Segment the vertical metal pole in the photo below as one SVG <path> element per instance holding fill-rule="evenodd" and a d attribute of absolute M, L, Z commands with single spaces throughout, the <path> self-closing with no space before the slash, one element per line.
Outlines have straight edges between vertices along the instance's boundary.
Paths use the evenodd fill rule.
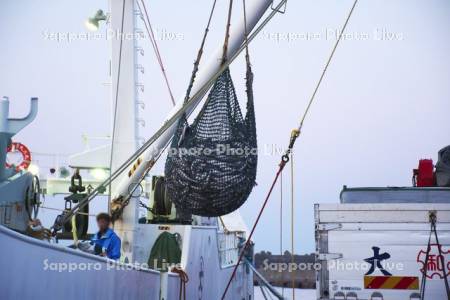
<path fill-rule="evenodd" d="M 136 63 L 136 50 L 135 27 L 136 23 L 135 6 L 134 0 L 110 0 L 110 25 L 107 33 L 111 43 L 111 65 L 113 109 L 113 128 L 111 162 L 111 174 L 137 150 L 137 113 L 136 108 L 137 104 Z M 127 207 L 125 208 L 121 219 L 115 222 L 115 230 L 122 239 L 123 247 L 122 256 L 125 261 L 133 262 L 135 250 L 136 246 L 134 240 L 138 216 L 138 204 L 132 199 Z M 113 196 L 118 187 L 113 182 L 111 188 Z M 120 180 L 126 178 L 128 174 L 122 174 Z"/>
<path fill-rule="evenodd" d="M 6 164 L 7 146 L 10 136 L 8 133 L 8 127 L 9 105 L 9 101 L 7 97 L 4 97 L 0 102 L 0 182 L 4 180 L 6 176 L 5 177 L 6 168 Z"/>

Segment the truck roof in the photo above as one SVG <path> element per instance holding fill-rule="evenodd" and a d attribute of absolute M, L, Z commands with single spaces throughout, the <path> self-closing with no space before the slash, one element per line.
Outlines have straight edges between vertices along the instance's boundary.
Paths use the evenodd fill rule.
<path fill-rule="evenodd" d="M 450 188 L 444 187 L 367 187 L 349 188 L 344 186 L 340 196 L 340 202 L 343 203 L 450 203 Z"/>

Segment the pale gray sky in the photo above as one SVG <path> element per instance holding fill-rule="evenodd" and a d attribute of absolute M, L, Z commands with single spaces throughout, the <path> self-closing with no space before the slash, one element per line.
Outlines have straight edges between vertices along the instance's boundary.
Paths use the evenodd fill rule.
<path fill-rule="evenodd" d="M 348 35 L 341 44 L 326 76 L 296 147 L 295 157 L 296 253 L 312 252 L 314 248 L 314 229 L 313 204 L 320 202 L 338 202 L 341 186 L 410 186 L 412 171 L 420 158 L 437 158 L 437 151 L 450 143 L 450 3 L 445 0 L 360 0 L 348 27 Z M 3 0 L 0 5 L 0 94 L 11 97 L 13 114 L 25 115 L 31 95 L 40 97 L 40 109 L 36 121 L 15 138 L 37 152 L 73 153 L 83 150 L 81 135 L 85 133 L 92 136 L 109 134 L 110 114 L 109 87 L 102 85 L 108 78 L 109 45 L 105 39 L 92 40 L 58 41 L 46 39 L 46 33 L 85 33 L 84 20 L 99 8 L 107 9 L 107 1 L 77 0 Z M 288 2 L 287 14 L 276 17 L 250 47 L 255 75 L 255 93 L 259 146 L 286 147 L 292 127 L 296 127 L 335 40 L 333 34 L 342 24 L 353 1 L 304 0 Z M 171 83 L 176 95 L 183 96 L 192 66 L 211 4 L 211 0 L 181 1 L 169 0 L 148 2 L 152 22 L 159 34 L 159 43 Z M 146 39 L 140 42 L 146 51 L 139 59 L 147 72 L 139 79 L 146 85 L 142 98 L 147 104 L 144 114 L 147 125 L 142 134 L 148 137 L 158 128 L 171 106 L 164 84 L 149 43 Z M 280 158 L 278 154 L 259 156 L 258 185 L 241 211 L 249 226 L 254 220 L 275 173 Z M 255 235 L 257 250 L 279 251 L 279 190 L 277 186 Z M 206 53 L 220 44 L 223 35 L 226 0 L 219 3 Z M 234 81 L 243 102 L 244 75 L 243 62 L 241 58 L 232 67 Z M 288 173 L 285 173 L 284 246 L 288 246 L 289 198 Z M 163 164 L 162 160 L 152 174 L 161 173 Z"/>

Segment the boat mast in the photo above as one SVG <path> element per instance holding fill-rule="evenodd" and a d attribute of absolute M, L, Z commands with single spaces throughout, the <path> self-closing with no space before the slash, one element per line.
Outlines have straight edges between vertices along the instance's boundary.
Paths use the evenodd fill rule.
<path fill-rule="evenodd" d="M 111 40 L 111 73 L 112 87 L 111 94 L 113 106 L 112 117 L 113 124 L 111 150 L 111 160 L 110 167 L 112 173 L 137 150 L 139 141 L 139 127 L 138 116 L 139 112 L 138 101 L 139 90 L 143 91 L 143 85 L 138 83 L 137 59 L 136 55 L 138 50 L 137 39 L 135 38 L 136 32 L 137 15 L 134 0 L 110 0 L 110 21 L 108 30 L 108 34 Z M 122 218 L 116 221 L 114 226 L 116 231 L 122 240 L 123 245 L 133 245 L 135 230 L 137 223 L 139 210 L 138 201 L 130 201 L 129 205 L 123 211 Z M 131 260 L 133 256 L 133 246 L 130 247 L 123 247 L 125 257 Z M 111 187 L 112 196 L 117 193 L 117 187 L 114 181 Z M 123 180 L 128 174 L 122 174 L 118 181 Z"/>

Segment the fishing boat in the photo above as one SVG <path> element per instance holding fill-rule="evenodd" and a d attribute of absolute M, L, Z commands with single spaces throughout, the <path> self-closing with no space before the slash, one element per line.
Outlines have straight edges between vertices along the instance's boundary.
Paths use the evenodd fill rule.
<path fill-rule="evenodd" d="M 81 299 L 254 299 L 253 286 L 252 248 L 245 249 L 247 260 L 239 259 L 248 238 L 248 230 L 237 209 L 240 203 L 220 214 L 203 205 L 207 213 L 196 214 L 191 209 L 185 213 L 168 195 L 168 188 L 164 176 L 155 176 L 149 180 L 148 173 L 181 125 L 181 120 L 191 114 L 214 84 L 225 74 L 228 67 L 241 52 L 247 49 L 247 62 L 249 67 L 247 46 L 253 38 L 282 7 L 285 1 L 270 9 L 273 1 L 263 0 L 243 1 L 245 11 L 240 19 L 231 23 L 232 0 L 229 7 L 225 43 L 198 69 L 208 28 L 205 33 L 187 93 L 175 106 L 158 131 L 142 145 L 138 134 L 137 89 L 143 88 L 137 80 L 139 68 L 135 58 L 141 50 L 134 39 L 111 39 L 111 83 L 114 108 L 112 138 L 111 144 L 71 156 L 68 162 L 72 170 L 60 178 L 48 178 L 41 181 L 28 170 L 28 165 L 6 165 L 7 152 L 26 153 L 25 145 L 10 143 L 14 135 L 32 121 L 37 113 L 37 98 L 33 98 L 30 114 L 24 120 L 13 119 L 8 116 L 9 100 L 1 100 L 0 173 L 0 243 L 4 249 L 15 249 L 0 257 L 2 299 Z M 109 197 L 109 208 L 114 221 L 114 229 L 122 241 L 120 261 L 115 261 L 80 251 L 81 240 L 88 238 L 89 202 L 96 197 Z M 93 30 L 106 20 L 110 30 L 124 37 L 134 34 L 138 17 L 142 19 L 150 36 L 152 34 L 144 1 L 126 0 L 110 0 L 110 12 L 105 14 L 100 10 L 87 23 Z M 65 193 L 66 206 L 48 233 L 37 221 L 41 193 L 49 195 Z M 106 180 L 83 180 L 83 171 L 101 168 L 110 172 Z M 139 213 L 143 206 L 149 214 L 141 219 Z M 57 241 L 71 239 L 71 248 Z M 257 24 L 268 11 L 268 16 L 257 29 Z M 246 198 L 255 181 L 248 180 L 250 186 Z M 215 2 L 207 25 L 211 22 Z M 276 297 L 280 298 L 275 289 L 271 288 Z M 24 161 L 29 162 L 30 158 L 24 157 Z"/>
<path fill-rule="evenodd" d="M 142 143 L 137 125 L 140 121 L 138 91 L 144 87 L 136 80 L 141 69 L 135 58 L 142 50 L 133 39 L 120 38 L 111 40 L 111 89 L 113 108 L 113 126 L 110 144 L 73 155 L 68 159 L 71 170 L 56 178 L 39 178 L 32 173 L 30 152 L 24 144 L 12 142 L 13 136 L 33 121 L 38 111 L 38 98 L 32 98 L 30 113 L 23 119 L 9 118 L 9 98 L 0 101 L 0 242 L 4 249 L 15 249 L 0 256 L 0 283 L 3 299 L 97 298 L 102 299 L 254 299 L 254 277 L 276 298 L 285 299 L 253 266 L 253 234 L 274 188 L 284 169 L 291 160 L 293 148 L 302 131 L 303 124 L 357 2 L 353 4 L 298 127 L 292 130 L 288 145 L 282 156 L 273 182 L 251 229 L 245 223 L 239 213 L 239 207 L 245 202 L 255 183 L 257 159 L 253 154 L 243 154 L 237 159 L 209 153 L 179 155 L 184 149 L 216 145 L 226 136 L 226 142 L 239 149 L 256 145 L 253 110 L 252 75 L 248 45 L 273 16 L 284 13 L 286 1 L 245 0 L 242 17 L 238 22 L 230 22 L 234 3 L 230 1 L 224 41 L 204 64 L 201 60 L 216 2 L 214 1 L 186 93 L 176 104 L 156 133 Z M 317 204 L 314 209 L 316 220 L 316 260 L 320 265 L 316 283 L 318 300 L 357 300 L 450 299 L 448 279 L 449 211 L 449 167 L 443 163 L 435 172 L 429 161 L 422 161 L 414 175 L 414 188 L 344 188 L 339 204 Z M 108 198 L 108 209 L 114 221 L 114 229 L 122 240 L 120 260 L 112 260 L 83 251 L 83 240 L 89 239 L 88 224 L 92 213 L 89 204 L 100 197 Z M 100 10 L 88 22 L 89 27 L 96 29 L 102 21 L 107 21 L 110 30 L 124 36 L 135 35 L 137 18 L 143 19 L 149 37 L 153 35 L 144 0 L 111 0 L 109 14 Z M 238 55 L 245 51 L 247 112 L 245 118 L 240 111 L 228 68 Z M 65 194 L 65 207 L 48 231 L 37 222 L 41 195 Z M 176 151 L 176 156 L 167 156 L 164 175 L 148 174 L 166 148 Z M 109 173 L 104 180 L 85 178 L 86 172 L 100 169 Z M 170 97 L 174 100 L 154 38 L 152 43 L 166 81 Z M 18 164 L 11 164 L 6 158 L 8 152 L 19 152 L 23 160 Z M 338 270 L 340 265 L 355 264 L 369 269 Z M 402 270 L 388 268 L 389 262 L 405 264 L 406 268 Z M 200 111 L 193 122 L 188 117 L 196 112 L 198 106 Z"/>

